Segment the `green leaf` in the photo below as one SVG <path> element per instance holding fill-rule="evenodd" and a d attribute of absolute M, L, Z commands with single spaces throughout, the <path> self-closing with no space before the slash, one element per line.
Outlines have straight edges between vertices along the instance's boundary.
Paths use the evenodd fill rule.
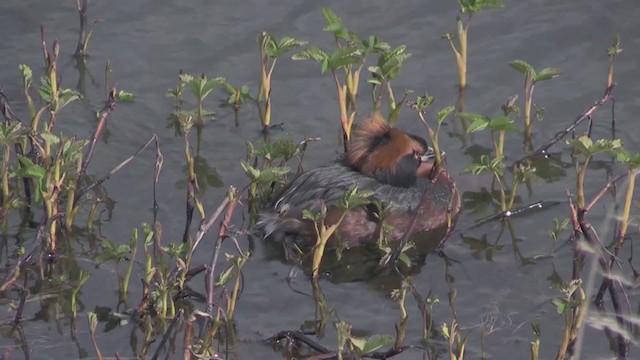
<path fill-rule="evenodd" d="M 307 209 L 303 209 L 303 219 L 310 220 L 314 222 L 315 223 L 317 223 L 322 220 L 322 216 L 321 212 L 311 210 Z"/>
<path fill-rule="evenodd" d="M 435 99 L 433 96 L 427 95 L 423 95 L 425 96 L 421 96 L 417 97 L 415 104 L 415 109 L 420 112 L 425 112 L 429 106 L 431 106 Z"/>
<path fill-rule="evenodd" d="M 326 70 L 334 70 L 344 66 L 354 64 L 358 64 L 362 62 L 361 54 L 362 55 L 361 50 L 354 46 L 349 46 L 347 47 L 339 48 L 326 59 L 323 63 L 323 72 L 326 72 Z"/>
<path fill-rule="evenodd" d="M 5 145 L 14 145 L 22 135 L 22 124 L 19 122 L 2 122 L 0 125 L 0 144 Z"/>
<path fill-rule="evenodd" d="M 534 68 L 524 60 L 514 60 L 509 63 L 511 67 L 522 73 L 526 75 L 530 74 L 533 77 L 535 77 L 536 72 Z"/>
<path fill-rule="evenodd" d="M 257 179 L 259 181 L 265 183 L 272 183 L 270 182 L 282 183 L 286 180 L 285 177 L 290 171 L 289 167 L 283 166 L 281 167 L 269 167 L 261 171 Z"/>
<path fill-rule="evenodd" d="M 411 56 L 411 54 L 406 52 L 406 45 L 402 45 L 391 51 L 385 51 L 380 54 L 378 61 L 379 73 L 388 81 L 395 79 L 401 72 L 403 62 Z"/>
<path fill-rule="evenodd" d="M 447 116 L 456 109 L 455 108 L 454 106 L 449 106 L 440 110 L 437 114 L 438 120 L 438 124 L 442 124 Z"/>
<path fill-rule="evenodd" d="M 32 71 L 30 67 L 28 65 L 24 64 L 19 64 L 18 67 L 23 79 L 23 83 L 25 90 L 29 88 L 32 82 Z"/>
<path fill-rule="evenodd" d="M 484 119 L 474 119 L 469 125 L 467 129 L 467 133 L 472 133 L 484 130 L 488 128 L 489 123 L 490 122 Z"/>
<path fill-rule="evenodd" d="M 223 84 L 225 80 L 224 78 L 220 77 L 209 79 L 203 74 L 203 75 L 191 79 L 189 83 L 193 94 L 197 97 L 203 99 L 207 97 L 217 86 Z"/>
<path fill-rule="evenodd" d="M 504 164 L 501 159 L 497 158 L 490 158 L 486 155 L 482 155 L 480 158 L 478 163 L 473 163 L 469 165 L 465 168 L 464 172 L 472 173 L 473 175 L 477 175 L 481 173 L 492 173 L 496 175 L 502 175 L 504 168 Z"/>
<path fill-rule="evenodd" d="M 613 45 L 607 49 L 607 53 L 609 57 L 614 57 L 618 54 L 622 52 L 623 50 L 620 46 L 620 39 L 619 34 L 617 34 L 615 39 Z"/>
<path fill-rule="evenodd" d="M 490 121 L 488 126 L 491 131 L 509 131 L 514 132 L 519 130 L 512 119 L 508 117 L 502 116 L 501 117 L 493 118 Z"/>
<path fill-rule="evenodd" d="M 379 41 L 377 37 L 375 36 L 369 36 L 369 38 L 362 41 L 363 49 L 369 52 L 369 51 L 378 52 L 382 52 L 387 50 L 390 49 L 390 45 L 388 43 Z"/>
<path fill-rule="evenodd" d="M 565 314 L 566 311 L 571 308 L 571 303 L 568 301 L 564 299 L 560 298 L 555 298 L 551 300 L 552 304 L 556 306 L 556 311 L 557 309 L 558 314 Z"/>
<path fill-rule="evenodd" d="M 231 278 L 232 273 L 233 269 L 233 266 L 229 266 L 217 277 L 216 284 L 217 286 L 221 286 L 226 284 Z"/>
<path fill-rule="evenodd" d="M 266 45 L 265 52 L 267 56 L 272 58 L 276 58 L 292 50 L 305 45 L 309 42 L 298 40 L 292 37 L 284 37 L 277 41 L 274 37 L 270 36 L 267 38 L 269 39 Z"/>
<path fill-rule="evenodd" d="M 359 190 L 357 185 L 355 184 L 347 189 L 339 206 L 343 210 L 348 210 L 371 202 L 370 198 L 373 194 L 373 192 L 369 190 Z"/>
<path fill-rule="evenodd" d="M 538 72 L 537 72 L 534 78 L 535 81 L 543 81 L 551 79 L 557 77 L 561 74 L 561 70 L 556 68 L 545 68 Z"/>
<path fill-rule="evenodd" d="M 591 146 L 593 145 L 593 141 L 589 137 L 585 136 L 582 136 L 576 139 L 571 139 L 566 141 L 567 145 L 568 145 L 572 146 L 575 151 L 581 154 L 585 154 L 585 155 L 589 154 Z"/>
<path fill-rule="evenodd" d="M 445 323 L 444 322 L 441 326 L 441 332 L 443 336 L 447 339 L 451 338 L 450 337 L 450 332 L 447 324 Z"/>
<path fill-rule="evenodd" d="M 247 161 L 243 160 L 241 162 L 241 166 L 250 179 L 255 181 L 259 179 L 261 172 L 259 169 L 257 169 L 247 162 Z"/>
<path fill-rule="evenodd" d="M 125 255 L 131 252 L 131 246 L 128 244 L 122 244 L 118 246 L 116 250 L 117 254 L 121 256 Z"/>
<path fill-rule="evenodd" d="M 317 47 L 313 46 L 301 52 L 295 54 L 290 58 L 293 60 L 312 60 L 317 62 L 321 62 L 328 58 L 328 54 L 323 50 Z"/>
<path fill-rule="evenodd" d="M 634 154 L 630 153 L 623 149 L 619 149 L 619 150 L 615 152 L 615 156 L 616 160 L 617 161 L 627 165 L 631 168 L 636 168 L 640 167 L 640 154 L 636 153 Z"/>
<path fill-rule="evenodd" d="M 472 121 L 483 120 L 489 123 L 490 119 L 490 118 L 481 114 L 475 113 L 466 112 L 462 112 L 456 115 L 462 119 L 468 121 Z"/>
<path fill-rule="evenodd" d="M 577 154 L 583 157 L 589 157 L 601 153 L 608 153 L 615 157 L 615 153 L 622 147 L 622 143 L 620 139 L 608 140 L 610 139 L 599 139 L 594 142 L 592 139 L 587 136 L 582 136 L 576 139 L 571 139 L 566 141 L 567 144 L 573 147 Z"/>
<path fill-rule="evenodd" d="M 487 128 L 491 119 L 489 117 L 476 113 L 462 112 L 457 115 L 462 119 L 470 122 L 469 126 L 467 129 L 467 133 L 471 133 L 483 130 Z"/>
<path fill-rule="evenodd" d="M 194 80 L 194 76 L 191 75 L 186 73 L 182 73 L 178 75 L 182 84 L 180 85 L 185 85 L 192 82 Z"/>
<path fill-rule="evenodd" d="M 324 31 L 333 33 L 336 38 L 340 38 L 346 40 L 350 40 L 351 38 L 349 32 L 343 23 L 341 18 L 331 10 L 329 8 L 323 7 L 322 12 L 327 25 L 323 30 Z"/>
<path fill-rule="evenodd" d="M 21 177 L 28 177 L 33 178 L 39 180 L 46 178 L 46 172 L 45 168 L 40 165 L 34 164 L 29 158 L 24 156 L 20 156 L 19 160 L 21 164 L 17 173 Z"/>
<path fill-rule="evenodd" d="M 70 103 L 80 99 L 82 99 L 82 94 L 74 90 L 70 89 L 60 89 L 58 95 L 58 99 L 55 105 L 54 111 L 59 111 L 63 108 Z"/>
<path fill-rule="evenodd" d="M 40 135 L 45 141 L 47 145 L 55 145 L 61 142 L 61 138 L 49 132 L 42 132 Z"/>
<path fill-rule="evenodd" d="M 476 13 L 486 8 L 503 8 L 502 0 L 458 0 L 462 13 L 470 13 L 468 14 Z"/>
<path fill-rule="evenodd" d="M 393 342 L 393 338 L 388 335 L 374 335 L 366 339 L 351 336 L 349 340 L 359 351 L 363 354 L 369 353 L 377 350 Z"/>
<path fill-rule="evenodd" d="M 132 93 L 121 90 L 120 90 L 117 95 L 116 97 L 118 101 L 123 102 L 133 102 L 134 98 L 134 94 Z"/>
<path fill-rule="evenodd" d="M 83 156 L 83 150 L 85 146 L 89 143 L 89 140 L 83 139 L 78 140 L 74 138 L 70 139 L 65 139 L 64 145 L 64 149 L 62 155 L 65 161 L 71 162 L 75 162 L 78 158 Z"/>
<path fill-rule="evenodd" d="M 41 84 L 38 91 L 40 96 L 45 103 L 51 103 L 53 99 L 53 95 L 50 81 L 50 77 L 42 76 L 40 79 Z"/>

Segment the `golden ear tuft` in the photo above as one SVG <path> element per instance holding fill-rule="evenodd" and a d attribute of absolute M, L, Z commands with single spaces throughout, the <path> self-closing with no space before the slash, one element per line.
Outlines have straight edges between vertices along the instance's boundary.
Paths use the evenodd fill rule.
<path fill-rule="evenodd" d="M 375 146 L 381 137 L 387 136 L 391 129 L 390 126 L 378 112 L 373 114 L 354 129 L 347 154 L 347 160 L 350 165 L 356 168 L 359 168 L 374 149 Z"/>

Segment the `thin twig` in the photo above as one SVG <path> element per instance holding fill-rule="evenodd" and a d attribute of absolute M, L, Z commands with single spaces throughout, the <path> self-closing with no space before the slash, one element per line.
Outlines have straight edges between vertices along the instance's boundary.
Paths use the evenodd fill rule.
<path fill-rule="evenodd" d="M 45 215 L 41 221 L 37 231 L 35 239 L 34 244 L 30 251 L 21 256 L 13 267 L 13 269 L 7 273 L 11 275 L 9 275 L 0 287 L 0 293 L 4 293 L 9 287 L 13 285 L 18 278 L 20 274 L 22 269 L 26 264 L 30 262 L 37 249 L 41 247 L 46 234 L 46 228 L 49 222 Z M 62 213 L 56 214 L 56 218 L 65 215 Z"/>
<path fill-rule="evenodd" d="M 114 111 L 116 104 L 116 89 L 112 88 L 109 94 L 109 97 L 107 103 L 99 113 L 98 120 L 98 124 L 92 138 L 90 145 L 84 158 L 78 178 L 81 179 L 85 176 L 86 170 L 91 159 L 98 139 L 101 135 L 104 130 L 108 116 Z"/>
<path fill-rule="evenodd" d="M 273 343 L 284 339 L 300 341 L 315 351 L 322 354 L 329 355 L 328 357 L 322 357 L 322 359 L 339 359 L 338 352 L 330 349 L 320 344 L 312 339 L 304 333 L 300 331 L 282 331 L 264 341 L 266 342 Z M 405 351 L 411 347 L 409 346 L 404 346 L 398 349 L 394 349 L 392 348 L 386 351 L 375 351 L 360 355 L 364 358 L 383 359 L 388 359 Z M 353 354 L 349 352 L 343 352 L 341 357 L 348 357 Z"/>
<path fill-rule="evenodd" d="M 206 312 L 212 315 L 214 303 L 215 269 L 219 255 L 222 241 L 226 238 L 227 229 L 229 228 L 235 208 L 240 199 L 240 192 L 235 188 L 231 187 L 229 197 L 231 197 L 223 220 L 220 224 L 214 252 L 210 264 L 208 271 L 207 304 Z"/>
<path fill-rule="evenodd" d="M 598 201 L 614 186 L 616 182 L 623 178 L 627 176 L 627 172 L 622 174 L 618 175 L 610 180 L 598 193 L 592 200 L 584 209 L 585 212 L 589 212 Z"/>
<path fill-rule="evenodd" d="M 595 111 L 606 102 L 612 99 L 612 91 L 616 84 L 613 84 L 607 88 L 602 97 L 581 113 L 573 122 L 573 123 L 566 128 L 558 132 L 544 145 L 535 150 L 534 152 L 514 162 L 515 165 L 528 159 L 539 155 L 546 154 L 548 149 L 558 142 L 562 140 L 566 135 L 575 130 L 575 128 L 585 120 L 590 118 Z"/>
<path fill-rule="evenodd" d="M 84 194 L 95 187 L 100 185 L 106 181 L 130 162 L 136 157 L 154 141 L 156 142 L 156 150 L 158 153 L 158 138 L 155 133 L 146 143 L 133 154 L 113 168 L 109 173 L 83 189 L 79 190 L 75 198 L 76 203 Z M 156 170 L 162 167 L 162 161 L 158 166 L 158 162 L 156 162 Z M 159 174 L 159 169 L 155 176 L 155 181 L 157 182 Z M 162 156 L 161 152 L 159 156 Z"/>
<path fill-rule="evenodd" d="M 177 313 L 169 325 L 163 336 L 161 341 L 159 345 L 151 359 L 153 360 L 157 360 L 165 346 L 173 329 L 182 317 L 184 311 L 181 307 L 181 309 L 179 309 Z"/>
<path fill-rule="evenodd" d="M 85 56 L 87 55 L 84 50 L 87 36 L 87 20 L 88 0 L 77 0 L 77 5 L 80 21 L 80 25 L 79 36 L 76 50 L 74 56 L 79 57 Z"/>

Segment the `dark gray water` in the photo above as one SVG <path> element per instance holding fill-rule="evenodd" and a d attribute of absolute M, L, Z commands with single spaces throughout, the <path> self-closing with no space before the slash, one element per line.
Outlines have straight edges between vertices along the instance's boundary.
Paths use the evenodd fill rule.
<path fill-rule="evenodd" d="M 180 241 L 184 225 L 185 177 L 183 141 L 165 126 L 174 104 L 164 93 L 178 84 L 178 71 L 224 77 L 235 84 L 247 84 L 255 94 L 259 82 L 258 52 L 255 37 L 261 31 L 296 37 L 329 49 L 334 45 L 330 35 L 321 31 L 324 25 L 320 7 L 330 6 L 351 30 L 363 36 L 375 35 L 394 46 L 405 44 L 412 55 L 394 86 L 398 95 L 406 88 L 435 95 L 438 108 L 456 103 L 458 78 L 453 54 L 440 35 L 454 30 L 457 5 L 455 1 L 331 1 L 327 2 L 303 1 L 203 1 L 149 0 L 132 2 L 91 2 L 89 15 L 106 20 L 97 26 L 89 47 L 86 99 L 66 109 L 57 130 L 88 138 L 94 129 L 93 113 L 104 105 L 104 64 L 110 60 L 113 71 L 110 78 L 114 85 L 137 95 L 134 104 L 120 104 L 108 122 L 109 138 L 99 144 L 89 172 L 100 176 L 139 148 L 153 133 L 158 134 L 166 161 L 159 185 L 160 218 L 165 241 Z M 636 66 L 640 53 L 640 7 L 632 0 L 591 1 L 509 1 L 502 10 L 485 11 L 473 18 L 469 39 L 469 88 L 465 95 L 465 110 L 494 116 L 509 95 L 522 95 L 522 76 L 507 65 L 512 59 L 524 59 L 538 69 L 552 65 L 564 71 L 559 78 L 537 85 L 533 101 L 546 109 L 544 122 L 535 124 L 534 143 L 540 144 L 571 122 L 585 108 L 600 97 L 606 86 L 607 57 L 605 51 L 619 32 L 624 50 L 615 63 L 617 135 L 631 152 L 639 151 L 637 117 L 640 70 Z M 476 250 L 479 242 L 455 236 L 447 242 L 446 254 L 458 261 L 449 271 L 456 281 L 458 320 L 468 338 L 467 351 L 469 358 L 479 358 L 483 351 L 492 359 L 527 359 L 532 321 L 541 324 L 541 358 L 554 358 L 562 336 L 563 320 L 549 301 L 559 295 L 548 279 L 555 271 L 565 280 L 570 277 L 572 248 L 561 247 L 554 258 L 525 263 L 522 259 L 547 254 L 551 246 L 547 233 L 554 217 L 567 217 L 565 205 L 514 220 L 513 236 L 507 231 L 500 237 L 497 223 L 465 234 L 497 245 L 491 254 Z M 23 107 L 17 64 L 28 63 L 37 74 L 41 71 L 40 24 L 45 26 L 47 39 L 59 38 L 63 55 L 60 72 L 64 86 L 75 88 L 79 76 L 71 56 L 76 44 L 78 23 L 75 1 L 54 2 L 5 0 L 0 5 L 0 85 L 18 108 Z M 282 330 L 298 329 L 303 321 L 314 319 L 313 301 L 291 291 L 285 279 L 291 267 L 266 256 L 262 242 L 257 242 L 256 252 L 245 268 L 245 287 L 237 309 L 238 342 L 231 358 L 280 358 L 259 341 Z M 282 123 L 295 139 L 319 135 L 323 142 L 311 145 L 304 160 L 307 168 L 331 161 L 340 150 L 336 133 L 339 116 L 333 81 L 314 64 L 281 59 L 275 71 L 272 94 L 274 123 Z M 205 125 L 201 153 L 226 187 L 207 187 L 204 204 L 211 213 L 225 195 L 227 185 L 241 186 L 247 181 L 239 164 L 245 153 L 245 142 L 260 139 L 258 113 L 252 105 L 241 110 L 241 127 L 235 128 L 232 111 L 216 107 L 218 95 L 208 98 L 208 108 L 217 110 L 216 119 Z M 323 283 L 324 294 L 342 319 L 368 334 L 394 334 L 394 324 L 399 321 L 399 310 L 388 294 L 395 287 L 383 278 L 364 283 Z M 116 203 L 112 219 L 101 227 L 102 235 L 118 243 L 127 242 L 132 228 L 151 221 L 153 153 L 148 151 L 107 183 L 107 190 Z M 36 298 L 27 304 L 24 327 L 32 358 L 77 358 L 84 352 L 94 357 L 86 322 L 78 322 L 79 349 L 71 338 L 67 313 Z M 490 187 L 489 177 L 461 174 L 480 146 L 490 148 L 488 136 L 456 137 L 457 125 L 452 123 L 442 132 L 441 145 L 447 152 L 448 168 L 467 197 Z M 81 267 L 92 275 L 81 291 L 82 315 L 98 306 L 116 307 L 117 283 L 113 268 L 107 265 L 96 269 L 90 261 L 79 261 Z M 451 320 L 444 261 L 431 255 L 414 280 L 423 295 L 430 291 L 442 300 L 432 314 L 437 325 Z M 565 167 L 562 176 L 534 181 L 531 191 L 521 188 L 522 203 L 564 198 L 564 188 L 574 189 L 575 175 L 566 146 L 558 145 Z M 105 356 L 132 356 L 130 337 L 135 330 L 131 324 L 104 333 L 100 327 L 97 338 Z M 587 327 L 582 358 L 604 358 L 613 356 L 603 332 Z M 417 345 L 421 336 L 418 308 L 408 299 L 410 322 L 406 343 Z M 611 137 L 609 104 L 595 116 L 594 137 Z M 457 226 L 462 229 L 491 212 L 491 205 L 481 211 L 465 208 Z M 407 110 L 402 113 L 399 126 L 416 132 L 423 130 L 414 114 Z M 513 160 L 523 154 L 520 136 L 512 136 L 507 143 L 507 153 Z M 596 170 L 588 181 L 590 195 L 599 190 L 606 178 L 605 170 Z M 610 218 L 602 205 L 588 215 L 596 227 Z M 195 264 L 209 261 L 212 236 L 196 256 Z M 0 347 L 7 349 L 21 345 L 11 336 L 2 336 Z M 420 359 L 424 354 L 417 348 L 395 358 Z M 332 348 L 337 343 L 332 330 L 321 342 Z M 138 273 L 130 297 L 139 298 Z M 301 275 L 296 285 L 308 291 L 308 285 Z M 200 277 L 192 285 L 200 290 L 204 289 Z M 16 348 L 10 358 L 20 358 L 23 354 Z M 630 291 L 631 307 L 637 306 Z M 2 318 L 14 316 L 8 310 Z"/>

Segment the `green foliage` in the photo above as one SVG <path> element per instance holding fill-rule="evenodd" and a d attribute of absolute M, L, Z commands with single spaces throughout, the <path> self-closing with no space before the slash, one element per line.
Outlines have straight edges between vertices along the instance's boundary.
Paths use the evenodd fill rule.
<path fill-rule="evenodd" d="M 125 244 L 117 245 L 113 242 L 107 239 L 103 239 L 101 242 L 102 252 L 97 255 L 95 259 L 96 263 L 101 264 L 107 261 L 115 261 L 116 263 L 126 261 L 132 250 L 130 244 Z"/>
<path fill-rule="evenodd" d="M 607 139 L 599 139 L 594 142 L 591 138 L 585 135 L 575 139 L 566 140 L 566 143 L 572 147 L 578 157 L 585 159 L 601 153 L 606 153 L 615 157 L 621 151 L 622 143 L 620 139 L 609 140 Z"/>
<path fill-rule="evenodd" d="M 511 118 L 503 116 L 492 118 L 479 114 L 473 113 L 465 113 L 467 112 L 458 114 L 460 118 L 470 121 L 469 127 L 467 129 L 467 133 L 472 133 L 484 130 L 488 130 L 493 132 L 498 131 L 503 131 L 514 132 L 519 131 L 519 129 Z"/>
<path fill-rule="evenodd" d="M 476 13 L 484 9 L 493 8 L 503 8 L 502 0 L 458 0 L 462 13 L 470 13 L 468 14 Z"/>
<path fill-rule="evenodd" d="M 403 62 L 411 56 L 411 54 L 406 52 L 406 45 L 402 45 L 392 50 L 383 50 L 380 54 L 377 66 L 369 66 L 368 69 L 371 72 L 372 78 L 367 81 L 373 84 L 380 85 L 386 82 L 393 80 L 399 75 L 402 69 Z"/>
<path fill-rule="evenodd" d="M 289 135 L 284 137 L 279 137 L 273 142 L 261 142 L 256 150 L 256 155 L 257 155 L 270 162 L 280 158 L 285 162 L 298 155 L 302 152 L 299 147 L 293 140 L 292 136 Z"/>
<path fill-rule="evenodd" d="M 379 40 L 378 37 L 371 35 L 366 39 L 362 40 L 361 43 L 362 48 L 368 52 L 373 52 L 382 54 L 386 52 L 390 49 L 390 45 L 387 43 Z M 397 55 L 401 56 L 405 55 L 408 57 L 412 54 L 405 54 L 403 48 L 400 54 Z"/>
<path fill-rule="evenodd" d="M 317 47 L 311 47 L 292 56 L 292 60 L 312 60 L 321 64 L 321 72 L 324 73 L 328 70 L 335 70 L 348 65 L 363 63 L 363 59 L 362 57 L 363 53 L 361 49 L 352 45 L 336 49 L 333 53 L 329 53 Z"/>
<path fill-rule="evenodd" d="M 28 65 L 24 64 L 17 65 L 23 80 L 23 87 L 25 90 L 31 87 L 33 74 L 31 69 Z"/>
<path fill-rule="evenodd" d="M 336 39 L 340 39 L 350 41 L 357 41 L 357 36 L 349 31 L 344 25 L 342 19 L 329 8 L 323 7 L 322 12 L 327 25 L 323 30 L 323 31 L 332 33 Z"/>
<path fill-rule="evenodd" d="M 523 60 L 514 60 L 509 63 L 511 67 L 520 72 L 524 74 L 534 82 L 544 81 L 558 77 L 561 73 L 560 69 L 548 67 L 541 70 L 537 71 L 529 64 Z"/>
<path fill-rule="evenodd" d="M 342 210 L 346 211 L 371 202 L 370 198 L 373 194 L 373 191 L 369 190 L 359 190 L 356 183 L 348 188 L 338 206 Z"/>
<path fill-rule="evenodd" d="M 134 101 L 134 97 L 135 97 L 133 93 L 128 92 L 121 90 L 117 93 L 116 98 L 117 100 L 121 102 L 129 102 L 129 103 Z"/>
<path fill-rule="evenodd" d="M 455 109 L 455 107 L 453 106 L 449 106 L 442 109 L 437 113 L 438 125 L 442 125 L 449 114 L 451 114 Z"/>
<path fill-rule="evenodd" d="M 179 75 L 181 82 L 185 84 L 186 87 L 189 87 L 193 95 L 197 98 L 204 99 L 217 87 L 223 84 L 226 80 L 222 77 L 218 77 L 210 79 L 204 74 L 202 74 L 199 76 L 194 76 L 184 73 Z"/>
<path fill-rule="evenodd" d="M 70 89 L 59 89 L 55 95 L 53 91 L 51 82 L 51 78 L 47 76 L 42 76 L 40 80 L 41 80 L 41 85 L 39 89 L 39 94 L 43 101 L 51 105 L 51 111 L 55 113 L 60 111 L 63 108 L 70 103 L 82 98 L 82 94 L 74 90 Z"/>
<path fill-rule="evenodd" d="M 569 219 L 567 218 L 563 219 L 562 221 L 557 218 L 553 218 L 553 225 L 552 229 L 548 232 L 549 237 L 554 241 L 556 241 L 562 233 L 563 233 L 567 230 L 569 223 Z"/>
<path fill-rule="evenodd" d="M 309 209 L 303 209 L 303 219 L 308 220 L 310 220 L 317 224 L 321 222 L 325 218 L 327 209 L 323 202 L 322 204 L 321 204 L 319 212 L 317 211 Z"/>
<path fill-rule="evenodd" d="M 620 147 L 613 150 L 613 155 L 618 162 L 625 164 L 631 168 L 635 169 L 640 167 L 640 153 L 630 153 L 625 149 Z"/>
<path fill-rule="evenodd" d="M 367 338 L 363 338 L 351 336 L 349 338 L 349 342 L 357 349 L 357 353 L 363 355 L 377 350 L 394 342 L 393 336 L 385 335 L 374 335 Z"/>
<path fill-rule="evenodd" d="M 623 48 L 620 47 L 620 38 L 619 34 L 617 34 L 615 39 L 613 45 L 607 49 L 607 53 L 610 58 L 614 58 L 615 56 L 623 51 Z"/>
<path fill-rule="evenodd" d="M 225 100 L 221 101 L 221 106 L 225 107 L 230 106 L 236 107 L 244 104 L 251 100 L 253 100 L 256 98 L 250 93 L 250 89 L 245 85 L 238 87 L 233 86 L 232 84 L 225 80 L 222 84 L 223 88 L 228 95 L 228 96 Z"/>
<path fill-rule="evenodd" d="M 414 104 L 412 104 L 413 108 L 420 113 L 425 113 L 429 107 L 433 104 L 435 98 L 434 96 L 430 96 L 425 94 L 424 96 L 418 96 Z"/>
<path fill-rule="evenodd" d="M 247 162 L 243 160 L 241 161 L 241 165 L 246 174 L 252 181 L 256 181 L 262 183 L 271 183 L 269 182 L 283 183 L 285 180 L 284 176 L 288 174 L 290 170 L 288 167 L 270 167 L 263 169 L 259 169 L 253 166 Z"/>
<path fill-rule="evenodd" d="M 181 243 L 183 242 L 178 243 L 172 242 L 167 245 L 162 247 L 163 251 L 167 253 L 170 257 L 175 258 L 181 258 L 185 256 L 187 251 L 188 245 L 187 243 Z"/>
<path fill-rule="evenodd" d="M 474 163 L 467 166 L 464 171 L 477 175 L 483 173 L 487 173 L 496 174 L 502 176 L 504 169 L 504 164 L 502 160 L 498 158 L 491 158 L 486 155 L 481 155 L 479 163 Z"/>
<path fill-rule="evenodd" d="M 39 204 L 42 200 L 42 193 L 46 191 L 47 185 L 46 179 L 47 173 L 46 169 L 42 165 L 34 164 L 30 158 L 23 156 L 19 156 L 18 161 L 20 162 L 20 166 L 16 172 L 16 176 L 22 177 L 29 178 L 34 180 L 35 189 L 34 194 L 35 196 L 34 201 Z"/>
<path fill-rule="evenodd" d="M 22 128 L 22 124 L 19 122 L 0 122 L 0 145 L 5 146 L 11 146 L 15 144 L 21 137 L 25 135 Z"/>
<path fill-rule="evenodd" d="M 581 300 L 573 300 L 573 294 L 578 291 L 583 282 L 579 279 L 570 281 L 568 284 L 559 284 L 558 290 L 562 292 L 565 295 L 562 297 L 553 298 L 551 302 L 556 308 L 558 314 L 564 315 L 568 311 L 569 311 L 581 305 Z"/>
<path fill-rule="evenodd" d="M 265 55 L 271 58 L 276 58 L 281 56 L 284 54 L 302 46 L 304 46 L 308 43 L 305 41 L 301 41 L 291 37 L 283 37 L 279 40 L 266 32 L 263 32 L 258 35 L 258 41 L 264 48 Z"/>

